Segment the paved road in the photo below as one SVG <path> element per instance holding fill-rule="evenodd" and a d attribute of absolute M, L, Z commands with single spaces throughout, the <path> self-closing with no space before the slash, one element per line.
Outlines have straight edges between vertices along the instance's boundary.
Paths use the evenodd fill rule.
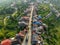
<path fill-rule="evenodd" d="M 30 17 L 29 22 L 29 26 L 28 24 L 29 29 L 28 33 L 29 34 L 25 36 L 23 43 L 21 44 L 23 45 L 31 45 L 31 30 L 32 18 L 34 7 L 32 4 L 31 8 Z M 28 35 L 28 37 L 28 42 L 26 44 L 26 39 Z"/>
<path fill-rule="evenodd" d="M 32 7 L 31 14 L 30 17 L 29 26 L 29 30 L 28 34 L 29 32 L 28 37 L 29 35 L 28 44 L 26 45 L 31 45 L 31 28 L 32 30 L 31 26 L 32 22 L 32 17 L 34 8 L 33 4 Z"/>
<path fill-rule="evenodd" d="M 54 12 L 55 12 L 57 17 L 59 17 L 60 15 L 59 11 L 53 6 L 54 5 L 50 3 L 50 6 Z"/>
<path fill-rule="evenodd" d="M 57 17 L 59 17 L 60 15 L 59 11 L 53 6 L 54 5 L 50 3 L 50 6 L 51 12 L 45 17 L 48 18 L 52 15 L 52 11 L 55 12 Z"/>

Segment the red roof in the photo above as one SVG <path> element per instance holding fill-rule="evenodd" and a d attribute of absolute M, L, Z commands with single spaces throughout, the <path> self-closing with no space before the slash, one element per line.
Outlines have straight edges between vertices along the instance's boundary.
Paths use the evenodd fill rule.
<path fill-rule="evenodd" d="M 1 45 L 11 45 L 11 40 L 7 39 L 5 41 L 4 39 L 1 43 Z"/>

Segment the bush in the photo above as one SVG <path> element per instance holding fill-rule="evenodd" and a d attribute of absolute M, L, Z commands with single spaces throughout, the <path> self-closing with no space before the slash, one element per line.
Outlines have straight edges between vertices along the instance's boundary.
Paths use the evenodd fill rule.
<path fill-rule="evenodd" d="M 6 37 L 15 37 L 16 32 L 10 32 L 6 34 Z"/>
<path fill-rule="evenodd" d="M 1 40 L 5 37 L 4 34 L 5 33 L 0 32 L 0 40 Z"/>

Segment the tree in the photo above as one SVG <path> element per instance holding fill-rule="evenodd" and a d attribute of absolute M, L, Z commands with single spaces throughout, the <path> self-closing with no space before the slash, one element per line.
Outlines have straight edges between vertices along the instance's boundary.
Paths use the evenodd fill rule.
<path fill-rule="evenodd" d="M 5 16 L 4 23 L 4 27 L 13 28 L 15 28 L 16 27 L 18 22 L 17 21 L 17 20 L 10 16 L 6 17 Z"/>

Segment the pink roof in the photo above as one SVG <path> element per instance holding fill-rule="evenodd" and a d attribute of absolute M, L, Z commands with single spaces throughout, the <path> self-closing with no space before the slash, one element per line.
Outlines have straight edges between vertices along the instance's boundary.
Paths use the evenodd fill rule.
<path fill-rule="evenodd" d="M 21 31 L 19 34 L 19 35 L 24 37 L 24 35 Z"/>

